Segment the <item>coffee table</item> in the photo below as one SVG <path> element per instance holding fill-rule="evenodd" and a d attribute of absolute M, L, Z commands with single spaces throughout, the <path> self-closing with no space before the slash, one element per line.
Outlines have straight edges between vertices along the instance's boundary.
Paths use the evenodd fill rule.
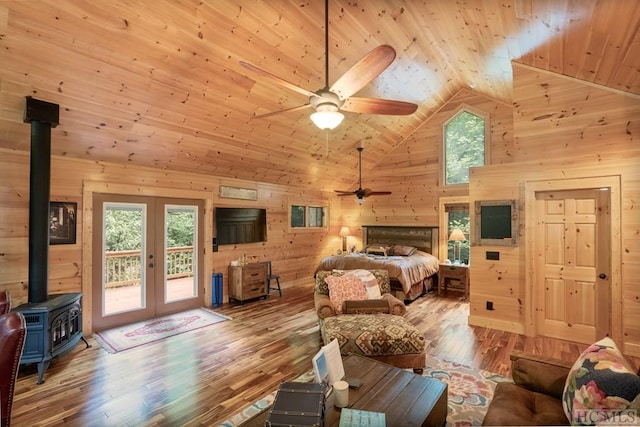
<path fill-rule="evenodd" d="M 364 382 L 359 390 L 349 389 L 349 408 L 379 412 L 384 412 L 386 416 L 387 426 L 444 426 L 446 422 L 448 400 L 447 399 L 447 384 L 437 380 L 420 376 L 415 374 L 363 356 L 353 354 L 342 358 L 346 377 L 360 378 Z M 340 410 L 334 406 L 334 394 L 330 393 L 325 405 L 325 427 L 339 426 Z M 241 426 L 264 426 L 268 409 L 245 422 Z"/>

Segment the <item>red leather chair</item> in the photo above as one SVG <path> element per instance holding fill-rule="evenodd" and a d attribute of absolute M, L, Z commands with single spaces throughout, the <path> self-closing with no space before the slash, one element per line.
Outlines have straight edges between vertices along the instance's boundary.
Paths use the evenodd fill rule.
<path fill-rule="evenodd" d="M 24 345 L 26 334 L 26 325 L 24 317 L 20 312 L 10 312 L 0 316 L 0 425 L 3 427 L 9 427 L 11 420 L 11 413 L 16 381 L 20 364 L 20 360 Z"/>
<path fill-rule="evenodd" d="M 0 291 L 0 315 L 7 313 L 11 310 L 11 305 L 10 296 L 8 292 L 6 291 Z"/>

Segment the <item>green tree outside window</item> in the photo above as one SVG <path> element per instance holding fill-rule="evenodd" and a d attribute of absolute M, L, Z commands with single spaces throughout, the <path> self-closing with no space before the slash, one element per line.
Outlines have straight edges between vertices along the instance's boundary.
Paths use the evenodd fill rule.
<path fill-rule="evenodd" d="M 445 185 L 469 183 L 469 167 L 481 166 L 485 164 L 485 122 L 484 118 L 464 110 L 447 123 L 444 128 L 445 150 Z"/>

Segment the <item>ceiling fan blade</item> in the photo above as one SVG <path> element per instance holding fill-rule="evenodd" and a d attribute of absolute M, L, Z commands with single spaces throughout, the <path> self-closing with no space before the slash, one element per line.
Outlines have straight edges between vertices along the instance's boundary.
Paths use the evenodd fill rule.
<path fill-rule="evenodd" d="M 372 191 L 371 189 L 367 188 L 366 188 L 362 190 L 362 193 L 363 197 L 367 197 L 373 195 L 387 195 L 392 194 L 391 192 L 387 191 Z"/>
<path fill-rule="evenodd" d="M 343 110 L 357 113 L 391 115 L 409 115 L 413 113 L 417 110 L 418 106 L 412 103 L 400 101 L 374 98 L 367 98 L 349 97 L 340 108 Z"/>
<path fill-rule="evenodd" d="M 331 86 L 330 90 L 335 93 L 343 100 L 356 93 L 380 74 L 392 63 L 396 56 L 395 50 L 390 45 L 381 45 L 372 50 L 355 64 L 346 72 Z"/>
<path fill-rule="evenodd" d="M 337 190 L 333 190 L 339 193 L 337 195 L 338 197 L 343 196 L 351 196 L 355 193 L 353 192 L 338 192 Z"/>
<path fill-rule="evenodd" d="M 239 61 L 242 66 L 251 71 L 255 73 L 272 81 L 277 84 L 308 97 L 319 96 L 313 92 L 309 91 L 291 83 L 279 77 L 274 75 L 251 64 L 243 61 Z"/>
<path fill-rule="evenodd" d="M 263 118 L 272 116 L 284 113 L 302 110 L 305 109 L 312 107 L 309 103 L 304 105 L 298 106 L 273 112 L 253 116 L 252 118 Z"/>

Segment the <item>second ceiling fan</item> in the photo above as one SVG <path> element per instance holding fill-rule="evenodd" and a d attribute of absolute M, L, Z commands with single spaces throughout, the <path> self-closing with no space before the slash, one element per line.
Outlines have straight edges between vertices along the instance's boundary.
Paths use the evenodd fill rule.
<path fill-rule="evenodd" d="M 359 186 L 357 190 L 352 191 L 334 190 L 340 196 L 356 195 L 356 200 L 358 204 L 363 204 L 366 197 L 374 195 L 388 195 L 393 194 L 389 191 L 373 191 L 368 188 L 362 189 L 362 152 L 364 148 L 360 145 L 357 149 L 359 153 Z"/>
<path fill-rule="evenodd" d="M 329 86 L 328 17 L 328 0 L 325 0 L 325 87 L 315 92 L 311 92 L 244 61 L 239 61 L 242 66 L 270 80 L 279 85 L 308 97 L 310 102 L 302 105 L 256 116 L 254 118 L 263 118 L 282 113 L 303 110 L 311 107 L 316 111 L 311 115 L 311 119 L 320 129 L 333 129 L 339 125 L 344 117 L 340 110 L 357 113 L 391 115 L 409 115 L 416 111 L 418 105 L 408 102 L 376 98 L 352 97 L 356 93 L 380 74 L 392 63 L 396 56 L 395 50 L 390 45 L 382 45 L 375 48 L 358 61 L 331 86 Z"/>

